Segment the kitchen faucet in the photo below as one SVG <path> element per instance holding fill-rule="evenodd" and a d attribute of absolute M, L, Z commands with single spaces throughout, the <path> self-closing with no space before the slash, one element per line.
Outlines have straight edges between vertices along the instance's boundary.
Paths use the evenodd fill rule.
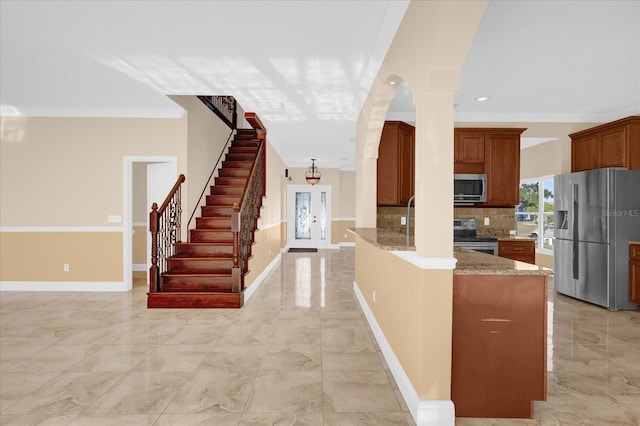
<path fill-rule="evenodd" d="M 407 216 L 406 231 L 406 235 L 409 236 L 410 234 L 410 225 L 411 215 L 410 206 L 415 197 L 415 195 L 414 195 L 412 196 L 411 196 L 407 204 Z"/>

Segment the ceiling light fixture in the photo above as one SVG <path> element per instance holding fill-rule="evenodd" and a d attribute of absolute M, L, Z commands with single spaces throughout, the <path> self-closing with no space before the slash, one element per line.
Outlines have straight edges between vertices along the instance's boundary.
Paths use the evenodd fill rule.
<path fill-rule="evenodd" d="M 315 159 L 312 159 L 312 164 L 309 168 L 305 175 L 306 182 L 312 185 L 318 184 L 321 178 L 321 174 L 317 167 L 315 165 Z"/>
<path fill-rule="evenodd" d="M 484 102 L 489 100 L 491 98 L 487 96 L 480 96 L 482 97 L 477 97 L 475 100 L 479 102 Z"/>

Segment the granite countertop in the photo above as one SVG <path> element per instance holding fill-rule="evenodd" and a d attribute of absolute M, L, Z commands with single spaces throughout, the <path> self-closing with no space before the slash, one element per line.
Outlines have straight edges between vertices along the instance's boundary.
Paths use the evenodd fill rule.
<path fill-rule="evenodd" d="M 497 236 L 498 240 L 501 241 L 537 241 L 533 238 L 529 237 L 526 236 L 509 235 L 505 236 Z"/>
<path fill-rule="evenodd" d="M 406 251 L 415 251 L 415 245 L 413 236 L 408 237 L 404 234 L 383 229 L 377 228 L 349 228 L 348 230 L 373 245 L 384 250 L 395 251 L 393 250 Z"/>
<path fill-rule="evenodd" d="M 458 260 L 454 271 L 454 275 L 552 275 L 553 271 L 550 269 L 527 263 L 475 251 L 459 247 L 454 247 L 454 257 Z"/>
<path fill-rule="evenodd" d="M 458 260 L 453 273 L 459 275 L 552 275 L 552 270 L 535 265 L 483 253 L 454 246 L 454 257 Z M 408 237 L 403 234 L 383 229 L 373 228 L 349 228 L 348 230 L 373 245 L 384 250 L 393 251 L 415 251 L 414 240 L 413 236 Z"/>

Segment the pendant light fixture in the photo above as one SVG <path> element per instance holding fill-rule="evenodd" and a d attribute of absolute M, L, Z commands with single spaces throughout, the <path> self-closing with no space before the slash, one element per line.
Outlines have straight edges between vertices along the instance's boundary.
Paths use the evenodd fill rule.
<path fill-rule="evenodd" d="M 309 168 L 305 175 L 306 182 L 312 185 L 318 184 L 321 178 L 321 174 L 317 167 L 315 165 L 315 159 L 312 159 L 312 164 Z"/>

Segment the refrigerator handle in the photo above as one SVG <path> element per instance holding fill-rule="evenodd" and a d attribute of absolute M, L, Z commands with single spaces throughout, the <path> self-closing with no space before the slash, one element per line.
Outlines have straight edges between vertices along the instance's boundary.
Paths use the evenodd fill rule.
<path fill-rule="evenodd" d="M 571 221 L 572 232 L 573 254 L 573 260 L 572 264 L 573 268 L 573 279 L 578 280 L 579 278 L 579 236 L 578 209 L 579 205 L 578 194 L 578 184 L 572 184 L 572 198 Z"/>

